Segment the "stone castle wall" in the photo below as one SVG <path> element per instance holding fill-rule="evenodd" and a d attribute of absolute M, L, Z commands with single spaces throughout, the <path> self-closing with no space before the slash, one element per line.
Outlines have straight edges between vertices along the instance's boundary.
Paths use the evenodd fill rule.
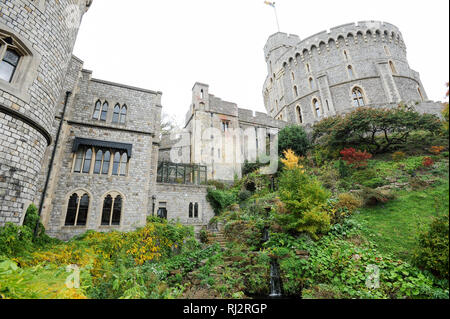
<path fill-rule="evenodd" d="M 105 231 L 116 229 L 123 231 L 128 231 L 144 225 L 151 208 L 149 202 L 150 194 L 154 194 L 156 185 L 157 145 L 159 138 L 161 106 L 161 92 L 150 91 L 95 79 L 91 78 L 92 71 L 82 70 L 78 59 L 74 57 L 71 62 L 78 67 L 71 68 L 73 74 L 68 74 L 67 80 L 78 78 L 77 85 L 74 89 L 74 96 L 66 114 L 63 133 L 59 142 L 60 148 L 53 168 L 51 188 L 49 189 L 43 216 L 44 223 L 50 235 L 64 239 L 68 239 L 89 229 Z M 73 172 L 75 154 L 72 150 L 75 138 L 86 138 L 108 142 L 114 142 L 132 144 L 132 154 L 128 164 L 128 176 L 108 176 Z M 78 191 L 86 192 L 90 198 L 90 205 L 87 226 L 64 226 L 68 201 L 71 195 Z M 114 192 L 121 194 L 124 200 L 123 205 L 122 217 L 120 226 L 101 226 L 100 222 L 105 195 Z M 115 104 L 127 105 L 127 118 L 125 124 L 115 124 L 111 122 Z M 99 99 L 103 104 L 106 100 L 109 105 L 106 122 L 93 119 L 95 104 Z M 59 123 L 60 117 L 54 120 Z"/>
<path fill-rule="evenodd" d="M 165 184 L 158 184 L 156 189 L 155 214 L 161 206 L 167 209 L 168 219 L 180 222 L 185 225 L 192 226 L 197 233 L 203 226 L 207 226 L 212 218 L 215 216 L 214 211 L 206 199 L 207 191 L 207 186 L 187 185 Z M 191 202 L 194 206 L 197 202 L 199 206 L 198 218 L 189 218 L 189 205 Z"/>
<path fill-rule="evenodd" d="M 426 102 L 428 99 L 418 73 L 411 69 L 408 63 L 405 44 L 401 33 L 398 28 L 390 24 L 376 21 L 368 21 L 355 24 L 347 24 L 319 33 L 301 41 L 298 36 L 276 33 L 270 37 L 265 47 L 265 56 L 268 68 L 268 75 L 264 84 L 263 92 L 266 109 L 271 116 L 291 123 L 311 125 L 325 117 L 345 113 L 354 108 L 352 91 L 356 86 L 362 90 L 366 106 L 396 105 L 400 102 Z M 320 117 L 316 114 L 312 99 L 318 99 L 320 106 Z M 299 115 L 297 107 L 302 111 Z"/>
<path fill-rule="evenodd" d="M 206 165 L 208 169 L 208 179 L 229 182 L 233 182 L 235 177 L 242 178 L 242 166 L 245 161 L 255 162 L 260 155 L 265 155 L 269 152 L 266 148 L 266 137 L 271 134 L 273 138 L 286 123 L 277 120 L 263 113 L 240 108 L 234 103 L 223 100 L 211 94 L 208 85 L 196 82 L 192 91 L 192 104 L 186 116 L 186 123 L 184 133 L 189 137 L 190 157 L 184 156 L 184 160 L 189 159 L 189 163 Z M 229 123 L 225 132 L 223 128 L 223 122 Z M 167 147 L 163 147 L 165 159 L 167 156 Z M 176 146 L 182 146 L 179 142 Z"/>
<path fill-rule="evenodd" d="M 62 84 L 71 55 L 82 14 L 86 11 L 92 1 L 80 0 L 38 0 L 32 1 L 16 0 L 0 1 L 0 33 L 7 37 L 10 42 L 19 47 L 21 57 L 11 82 L 0 80 L 0 226 L 6 222 L 21 223 L 24 217 L 24 212 L 35 197 L 38 178 L 46 148 L 51 142 L 51 136 L 56 104 L 61 94 Z M 68 16 L 76 19 L 67 20 Z"/>

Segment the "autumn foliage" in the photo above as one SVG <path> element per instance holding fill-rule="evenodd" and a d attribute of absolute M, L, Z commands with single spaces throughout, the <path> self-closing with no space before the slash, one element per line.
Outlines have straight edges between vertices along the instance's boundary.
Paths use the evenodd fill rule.
<path fill-rule="evenodd" d="M 423 163 L 423 166 L 428 168 L 433 166 L 434 164 L 434 162 L 432 158 L 430 157 L 425 157 L 423 160 L 422 165 Z"/>
<path fill-rule="evenodd" d="M 372 158 L 372 155 L 366 151 L 360 151 L 353 148 L 346 148 L 340 152 L 341 155 L 343 160 L 349 165 L 353 166 L 355 168 L 362 168 L 367 166 L 368 164 L 368 160 Z"/>

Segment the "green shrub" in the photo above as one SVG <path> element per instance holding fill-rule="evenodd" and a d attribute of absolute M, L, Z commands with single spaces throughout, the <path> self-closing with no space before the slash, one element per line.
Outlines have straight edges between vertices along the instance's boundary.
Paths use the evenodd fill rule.
<path fill-rule="evenodd" d="M 362 199 L 352 194 L 348 193 L 344 193 L 339 195 L 338 203 L 334 206 L 342 209 L 346 209 L 351 213 L 360 208 L 364 205 Z"/>
<path fill-rule="evenodd" d="M 419 246 L 414 255 L 415 262 L 420 267 L 430 271 L 437 276 L 448 279 L 449 277 L 449 214 L 436 218 L 435 217 L 428 230 L 421 233 L 419 240 Z"/>
<path fill-rule="evenodd" d="M 377 188 L 386 185 L 386 181 L 384 178 L 380 177 L 376 177 L 362 182 L 361 184 L 366 187 L 371 188 Z"/>
<path fill-rule="evenodd" d="M 206 244 L 210 243 L 209 242 L 208 233 L 205 229 L 201 229 L 199 234 L 200 242 Z"/>
<path fill-rule="evenodd" d="M 340 177 L 343 178 L 350 176 L 351 170 L 347 164 L 341 159 L 336 163 L 336 166 L 339 172 Z"/>
<path fill-rule="evenodd" d="M 215 214 L 218 215 L 223 212 L 226 208 L 235 203 L 236 203 L 237 199 L 235 194 L 231 191 L 223 190 L 218 190 L 208 189 L 207 195 L 207 199 L 208 201 L 211 205 L 214 210 Z"/>
<path fill-rule="evenodd" d="M 352 180 L 360 184 L 362 184 L 367 181 L 371 179 L 376 178 L 378 175 L 377 171 L 375 169 L 371 168 L 367 168 L 367 169 L 355 171 L 352 175 Z"/>
<path fill-rule="evenodd" d="M 305 130 L 300 126 L 296 125 L 291 125 L 293 126 L 288 126 L 284 128 L 279 132 L 278 139 L 278 150 L 279 154 L 283 154 L 283 152 L 289 149 L 293 150 L 298 156 L 305 156 L 310 146 L 310 143 L 306 134 Z"/>
<path fill-rule="evenodd" d="M 330 196 L 329 192 L 324 189 L 318 180 L 308 175 L 299 167 L 294 169 L 286 170 L 280 175 L 279 184 L 280 199 L 284 205 L 284 209 L 279 210 L 276 215 L 277 222 L 287 231 L 300 232 L 305 232 L 316 238 L 317 234 L 326 232 L 330 225 L 330 217 L 324 208 Z"/>
<path fill-rule="evenodd" d="M 14 257 L 32 250 L 36 247 L 40 247 L 51 242 L 58 242 L 57 240 L 53 239 L 46 235 L 44 226 L 40 223 L 37 209 L 35 205 L 30 205 L 26 213 L 23 226 L 19 226 L 11 223 L 6 224 L 4 227 L 0 227 L 0 255 L 2 254 L 8 256 Z M 39 231 L 36 237 L 34 237 L 34 233 L 36 225 L 39 221 Z"/>
<path fill-rule="evenodd" d="M 242 190 L 244 191 L 239 192 L 238 197 L 240 203 L 244 202 L 249 199 L 252 195 L 252 193 L 251 192 L 247 190 Z"/>

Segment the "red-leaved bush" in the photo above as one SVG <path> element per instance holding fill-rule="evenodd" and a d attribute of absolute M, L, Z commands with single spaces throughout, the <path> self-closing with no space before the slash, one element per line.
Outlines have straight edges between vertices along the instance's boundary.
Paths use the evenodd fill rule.
<path fill-rule="evenodd" d="M 368 165 L 368 160 L 372 158 L 372 155 L 366 151 L 362 151 L 356 150 L 353 148 L 346 148 L 340 152 L 342 158 L 347 164 L 352 166 L 356 168 L 360 168 L 365 167 Z"/>
<path fill-rule="evenodd" d="M 423 166 L 428 168 L 433 166 L 434 164 L 434 162 L 432 158 L 430 157 L 425 157 L 423 160 L 422 165 L 423 163 Z"/>

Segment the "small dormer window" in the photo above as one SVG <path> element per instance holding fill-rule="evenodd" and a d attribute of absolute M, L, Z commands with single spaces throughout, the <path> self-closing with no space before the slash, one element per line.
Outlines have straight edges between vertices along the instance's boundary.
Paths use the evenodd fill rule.
<path fill-rule="evenodd" d="M 8 82 L 12 82 L 14 75 L 19 63 L 21 56 L 18 51 L 14 46 L 13 41 L 11 37 L 1 37 L 0 33 L 0 79 Z"/>

